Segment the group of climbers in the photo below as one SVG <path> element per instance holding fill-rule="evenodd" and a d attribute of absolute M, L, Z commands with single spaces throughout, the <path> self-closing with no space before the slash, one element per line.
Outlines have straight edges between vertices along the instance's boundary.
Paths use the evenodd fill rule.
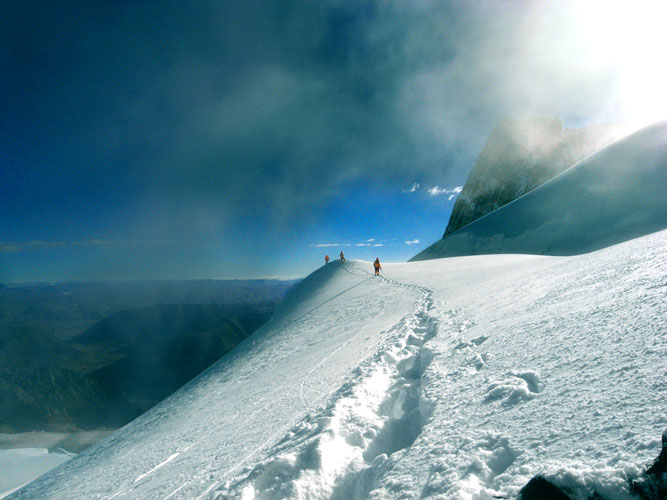
<path fill-rule="evenodd" d="M 380 258 L 376 258 L 373 264 L 376 277 L 377 276 L 378 276 L 382 268 L 379 259 Z M 345 258 L 344 253 L 341 249 L 340 256 L 340 260 L 341 262 L 345 262 Z M 324 258 L 325 262 L 325 265 L 329 263 L 330 259 L 330 258 L 327 253 Z"/>
<path fill-rule="evenodd" d="M 345 259 L 343 251 L 341 251 L 340 254 L 340 260 L 341 262 L 345 262 Z M 328 264 L 330 260 L 330 257 L 327 255 L 325 255 L 325 264 Z"/>

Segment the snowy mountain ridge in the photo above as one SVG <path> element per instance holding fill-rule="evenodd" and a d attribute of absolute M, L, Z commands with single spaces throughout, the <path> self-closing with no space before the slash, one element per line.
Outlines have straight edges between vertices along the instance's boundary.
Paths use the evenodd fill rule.
<path fill-rule="evenodd" d="M 560 255 L 572 255 L 595 250 L 667 227 L 667 186 L 667 122 L 662 122 L 638 131 L 603 148 L 532 191 L 446 236 L 411 259 L 418 260 L 465 255 L 502 253 L 518 253 Z"/>
<path fill-rule="evenodd" d="M 152 410 L 97 445 L 15 493 L 13 498 L 295 498 L 468 498 L 513 497 L 531 478 L 541 474 L 576 498 L 586 498 L 595 492 L 605 499 L 634 498 L 629 485 L 660 452 L 660 433 L 667 425 L 662 394 L 666 392 L 664 333 L 667 329 L 663 282 L 667 271 L 667 230 L 593 253 L 572 257 L 546 257 L 522 255 L 473 256 L 384 266 L 387 278 L 370 277 L 370 262 L 330 263 L 302 282 L 279 315 L 220 362 Z"/>
<path fill-rule="evenodd" d="M 443 237 L 448 235 L 514 200 L 542 184 L 620 136 L 622 126 L 611 124 L 596 124 L 581 128 L 565 129 L 561 121 L 553 118 L 523 118 L 505 120 L 496 127 L 480 152 L 462 190 L 456 201 Z"/>
<path fill-rule="evenodd" d="M 431 415 L 434 403 L 424 392 L 423 376 L 433 357 L 432 353 L 423 345 L 436 335 L 440 321 L 452 321 L 452 315 L 439 309 L 434 302 L 432 291 L 427 288 L 388 280 L 393 287 L 412 289 L 419 293 L 416 309 L 383 333 L 384 340 L 377 352 L 355 369 L 352 375 L 334 395 L 322 412 L 311 413 L 282 439 L 274 448 L 277 457 L 254 468 L 249 475 L 227 485 L 221 493 L 223 497 L 257 497 L 290 498 L 296 491 L 300 497 L 326 498 L 360 498 L 368 495 L 376 478 L 381 474 L 389 456 L 412 445 Z M 357 468 L 361 463 L 370 464 L 369 468 Z"/>
<path fill-rule="evenodd" d="M 623 160 L 593 175 L 584 162 L 518 200 L 472 224 L 486 229 L 473 236 L 493 238 L 485 219 L 510 229 L 511 240 L 527 248 L 538 240 L 530 223 L 554 220 L 551 235 L 583 239 L 583 245 L 608 245 L 610 233 L 627 241 L 579 255 L 555 256 L 516 254 L 475 255 L 400 263 L 383 263 L 383 276 L 373 277 L 369 261 L 332 262 L 314 272 L 291 291 L 271 320 L 201 375 L 119 431 L 14 493 L 10 498 L 42 499 L 141 498 L 151 499 L 238 498 L 243 500 L 312 499 L 465 499 L 516 498 L 527 484 L 541 478 L 568 499 L 657 499 L 665 496 L 664 475 L 645 473 L 662 448 L 661 435 L 667 426 L 664 396 L 667 392 L 667 302 L 664 297 L 667 269 L 664 179 L 666 124 L 640 132 L 590 158 Z M 577 195 L 588 188 L 588 212 L 572 216 L 557 197 L 567 191 Z M 513 219 L 515 206 L 536 218 Z M 633 239 L 632 222 L 649 234 Z M 612 214 L 625 214 L 612 225 L 607 211 L 615 203 Z M 632 174 L 623 173 L 632 159 L 652 160 L 632 164 Z M 591 176 L 586 188 L 577 184 Z"/>

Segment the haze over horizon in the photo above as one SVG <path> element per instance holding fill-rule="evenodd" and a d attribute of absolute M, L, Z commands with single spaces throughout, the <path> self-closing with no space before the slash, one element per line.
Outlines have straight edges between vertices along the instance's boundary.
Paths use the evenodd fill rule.
<path fill-rule="evenodd" d="M 622 2 L 428 2 L 418 5 L 369 1 L 351 4 L 334 0 L 316 3 L 295 1 L 234 4 L 199 1 L 188 5 L 76 2 L 63 6 L 28 1 L 0 6 L 0 90 L 4 95 L 0 116 L 0 282 L 122 279 L 302 277 L 320 265 L 325 252 L 334 258 L 342 248 L 352 258 L 406 260 L 442 236 L 457 193 L 487 137 L 501 119 L 519 116 L 554 116 L 571 128 L 598 122 L 623 121 L 636 128 L 667 117 L 667 71 L 659 62 L 667 37 L 660 23 L 667 9 L 660 1 Z"/>

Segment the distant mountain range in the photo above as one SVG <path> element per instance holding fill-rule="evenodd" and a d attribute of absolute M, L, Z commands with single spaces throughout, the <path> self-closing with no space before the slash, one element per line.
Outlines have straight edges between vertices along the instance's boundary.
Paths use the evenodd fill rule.
<path fill-rule="evenodd" d="M 217 360 L 268 320 L 279 301 L 294 282 L 273 280 L 235 281 L 213 281 L 37 284 L 5 287 L 0 290 L 0 432 L 61 431 L 120 427 L 163 399 Z"/>

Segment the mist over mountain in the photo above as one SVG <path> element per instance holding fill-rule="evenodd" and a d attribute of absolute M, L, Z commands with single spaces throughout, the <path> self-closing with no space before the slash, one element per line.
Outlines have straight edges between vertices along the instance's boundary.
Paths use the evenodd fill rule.
<path fill-rule="evenodd" d="M 497 126 L 486 142 L 476 161 L 456 202 L 443 237 L 516 199 L 557 175 L 618 137 L 622 127 L 615 124 L 597 124 L 575 129 L 565 129 L 559 119 L 549 118 L 507 119 Z"/>
<path fill-rule="evenodd" d="M 0 295 L 0 432 L 54 431 L 67 432 L 82 430 L 120 427 L 171 393 L 225 354 L 265 322 L 293 282 L 272 280 L 244 281 L 215 281 L 37 284 L 3 287 Z"/>
<path fill-rule="evenodd" d="M 660 122 L 631 134 L 604 147 L 535 189 L 494 211 L 447 235 L 411 259 L 416 260 L 479 254 L 518 253 L 558 255 L 572 255 L 592 251 L 665 228 L 667 224 L 665 181 L 667 174 L 667 122 Z M 494 184 L 490 182 L 488 190 L 494 191 Z"/>
<path fill-rule="evenodd" d="M 232 349 L 270 318 L 276 303 L 262 303 L 227 306 L 211 304 L 161 305 L 137 311 L 120 312 L 100 322 L 72 340 L 73 344 L 85 349 L 113 350 L 116 360 L 89 374 L 109 392 L 119 399 L 127 398 L 136 404 L 141 412 L 163 399 Z"/>

